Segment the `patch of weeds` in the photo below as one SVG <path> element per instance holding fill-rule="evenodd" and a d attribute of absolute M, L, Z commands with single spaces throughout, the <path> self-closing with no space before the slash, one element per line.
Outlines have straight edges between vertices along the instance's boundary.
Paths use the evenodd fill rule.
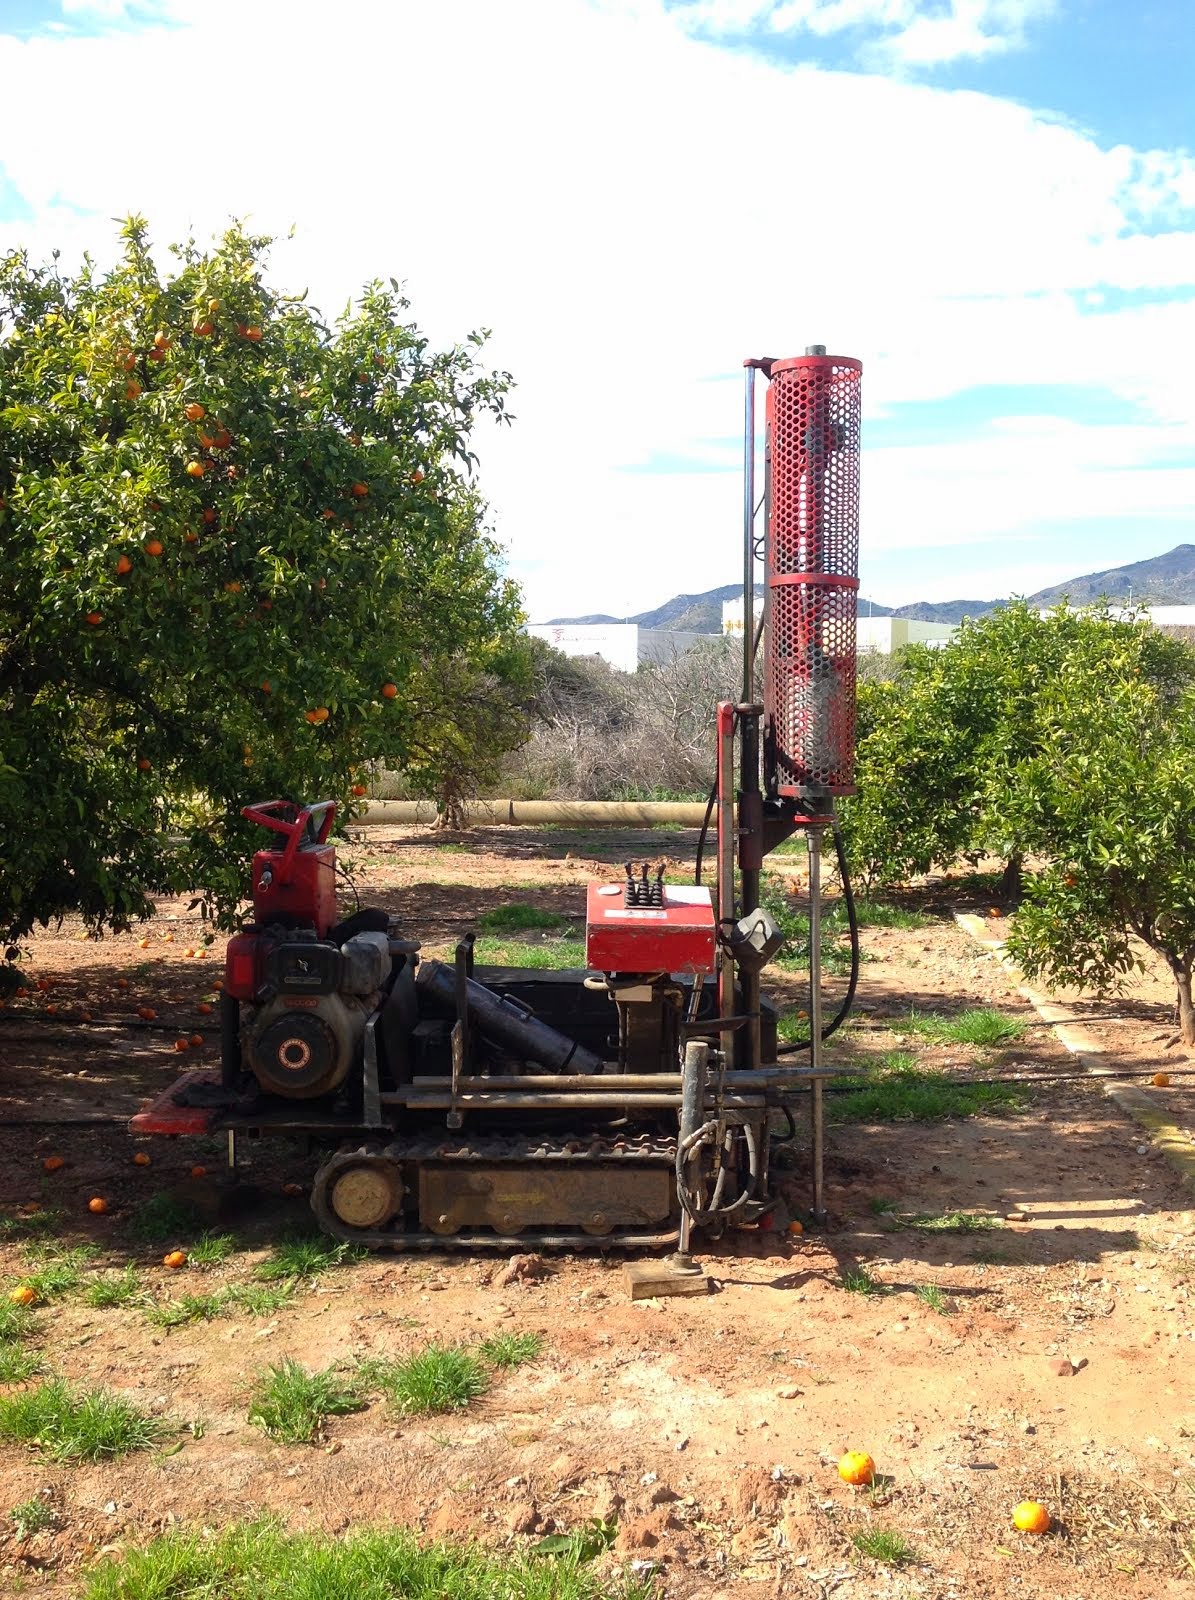
<path fill-rule="evenodd" d="M 164 1192 L 153 1196 L 140 1206 L 130 1221 L 129 1231 L 137 1241 L 149 1244 L 169 1242 L 192 1238 L 201 1231 L 203 1219 L 197 1208 L 173 1195 Z"/>
<path fill-rule="evenodd" d="M 807 911 L 798 908 L 793 895 L 784 880 L 773 875 L 765 875 L 761 884 L 760 903 L 773 917 L 785 939 L 785 945 L 775 959 L 781 968 L 804 967 L 808 961 L 809 939 L 809 920 Z M 849 972 L 851 964 L 845 906 L 840 902 L 824 909 L 821 926 L 821 957 L 823 973 L 839 977 Z"/>
<path fill-rule="evenodd" d="M 153 1325 L 167 1330 L 202 1321 L 211 1320 L 224 1314 L 230 1301 L 227 1290 L 209 1294 L 187 1294 L 173 1300 L 151 1306 L 146 1312 L 147 1320 Z"/>
<path fill-rule="evenodd" d="M 914 1293 L 917 1298 L 930 1309 L 940 1315 L 946 1316 L 952 1314 L 951 1305 L 939 1287 L 935 1285 L 920 1285 L 915 1288 Z"/>
<path fill-rule="evenodd" d="M 187 1249 L 189 1264 L 205 1267 L 220 1265 L 225 1262 L 237 1247 L 236 1237 L 231 1234 L 215 1234 L 205 1231 Z"/>
<path fill-rule="evenodd" d="M 810 1030 L 808 1013 L 804 1008 L 787 1012 L 777 1020 L 777 1038 L 784 1043 L 804 1043 L 810 1038 Z"/>
<path fill-rule="evenodd" d="M 455 842 L 434 843 L 431 847 L 440 853 L 451 854 L 464 854 L 468 853 L 468 846 L 462 843 Z"/>
<path fill-rule="evenodd" d="M 1001 1226 L 999 1220 L 992 1216 L 953 1211 L 939 1214 L 929 1213 L 902 1215 L 899 1219 L 903 1227 L 922 1231 L 955 1234 L 971 1234 L 983 1232 Z"/>
<path fill-rule="evenodd" d="M 13 1303 L 6 1298 L 0 1298 L 0 1341 L 9 1342 L 18 1341 L 25 1338 L 34 1330 L 35 1319 L 30 1307 Z"/>
<path fill-rule="evenodd" d="M 22 1382 L 44 1371 L 46 1363 L 39 1353 L 27 1350 L 21 1343 L 13 1341 L 0 1341 L 0 1383 L 15 1383 Z"/>
<path fill-rule="evenodd" d="M 847 1268 L 842 1271 L 840 1278 L 841 1287 L 846 1291 L 869 1297 L 883 1295 L 886 1291 L 886 1287 L 863 1268 Z"/>
<path fill-rule="evenodd" d="M 562 938 L 546 940 L 540 943 L 514 942 L 488 937 L 477 940 L 474 949 L 475 958 L 480 964 L 549 970 L 585 969 L 585 945 L 583 941 Z"/>
<path fill-rule="evenodd" d="M 36 1496 L 10 1509 L 9 1516 L 18 1538 L 24 1540 L 53 1526 L 57 1520 L 53 1507 L 44 1499 Z"/>
<path fill-rule="evenodd" d="M 544 1537 L 531 1547 L 532 1554 L 538 1556 L 560 1556 L 574 1564 L 591 1561 L 611 1549 L 617 1537 L 617 1521 L 590 1517 L 586 1522 L 564 1534 L 555 1534 Z"/>
<path fill-rule="evenodd" d="M 524 902 L 517 902 L 493 908 L 478 917 L 477 924 L 480 929 L 495 933 L 532 930 L 554 930 L 573 920 L 554 912 L 542 910 Z"/>
<path fill-rule="evenodd" d="M 860 1553 L 876 1561 L 895 1566 L 908 1564 L 919 1560 L 918 1552 L 901 1534 L 893 1530 L 861 1529 L 851 1535 L 851 1542 Z"/>
<path fill-rule="evenodd" d="M 116 1458 L 157 1443 L 164 1431 L 163 1421 L 145 1414 L 127 1400 L 104 1389 L 75 1389 L 58 1378 L 16 1395 L 0 1398 L 0 1438 L 35 1445 L 56 1461 L 84 1460 L 93 1462 Z"/>
<path fill-rule="evenodd" d="M 984 1082 L 962 1084 L 947 1080 L 942 1073 L 904 1064 L 887 1068 L 881 1064 L 869 1080 L 835 1080 L 827 1108 L 828 1121 L 839 1123 L 899 1121 L 935 1121 L 987 1112 L 1008 1112 L 1022 1109 L 1028 1097 L 1023 1089 L 1013 1085 Z"/>
<path fill-rule="evenodd" d="M 48 1300 L 71 1291 L 79 1285 L 84 1267 L 100 1253 L 95 1246 L 79 1246 L 68 1249 L 61 1249 L 51 1246 L 31 1245 L 26 1248 L 26 1258 L 30 1263 L 30 1270 L 23 1274 L 21 1282 L 34 1289 L 40 1300 Z"/>
<path fill-rule="evenodd" d="M 265 1282 L 291 1279 L 311 1279 L 333 1267 L 363 1259 L 366 1254 L 360 1247 L 334 1240 L 325 1235 L 304 1235 L 281 1241 L 274 1249 L 272 1255 L 255 1269 L 255 1277 Z"/>
<path fill-rule="evenodd" d="M 860 927 L 877 927 L 907 929 L 920 929 L 930 926 L 934 919 L 922 912 L 880 901 L 862 899 L 855 902 L 856 917 Z"/>
<path fill-rule="evenodd" d="M 404 1413 L 439 1413 L 462 1409 L 486 1391 L 488 1376 L 478 1357 L 466 1349 L 432 1344 L 402 1361 L 371 1360 L 363 1362 L 360 1370 L 363 1382 L 370 1388 L 380 1391 L 394 1409 Z"/>
<path fill-rule="evenodd" d="M 480 1356 L 493 1367 L 501 1369 L 512 1369 L 537 1357 L 541 1353 L 543 1341 L 540 1335 L 533 1333 L 498 1335 L 484 1342 L 478 1347 Z"/>
<path fill-rule="evenodd" d="M 293 1302 L 295 1291 L 295 1281 L 291 1280 L 270 1284 L 247 1284 L 230 1287 L 226 1292 L 226 1302 L 244 1311 L 251 1316 L 270 1315 Z"/>
<path fill-rule="evenodd" d="M 147 1292 L 135 1268 L 131 1264 L 118 1273 L 112 1273 L 96 1278 L 89 1284 L 84 1296 L 87 1305 L 102 1309 L 145 1303 Z"/>
<path fill-rule="evenodd" d="M 51 1207 L 24 1215 L 6 1217 L 0 1220 L 0 1239 L 25 1239 L 42 1238 L 55 1232 L 63 1222 L 65 1214 L 61 1208 Z"/>
<path fill-rule="evenodd" d="M 392 1600 L 399 1596 L 441 1597 L 445 1600 L 639 1600 L 649 1600 L 658 1590 L 654 1579 L 628 1575 L 600 1576 L 583 1564 L 563 1559 L 548 1566 L 529 1553 L 497 1554 L 476 1545 L 422 1544 L 413 1534 L 392 1527 L 354 1530 L 342 1535 L 286 1532 L 275 1520 L 227 1525 L 218 1531 L 175 1528 L 139 1548 L 127 1548 L 120 1563 L 103 1560 L 85 1576 L 80 1600 L 213 1600 L 214 1596 L 251 1600 L 288 1600 L 295 1596 L 355 1596 L 362 1600 Z"/>
<path fill-rule="evenodd" d="M 989 1047 L 1019 1038 L 1024 1033 L 1025 1023 L 994 1008 L 970 1008 L 950 1018 L 934 1013 L 910 1012 L 902 1025 L 904 1029 L 936 1042 Z"/>
<path fill-rule="evenodd" d="M 285 1357 L 282 1362 L 269 1368 L 260 1376 L 252 1395 L 247 1419 L 277 1441 L 291 1443 L 309 1443 L 319 1436 L 328 1417 L 361 1410 L 364 1404 L 353 1385 L 343 1381 L 331 1367 L 310 1374 L 291 1357 Z"/>
<path fill-rule="evenodd" d="M 890 1215 L 898 1210 L 898 1202 L 890 1197 L 875 1196 L 868 1201 L 868 1209 L 873 1215 L 880 1216 Z"/>

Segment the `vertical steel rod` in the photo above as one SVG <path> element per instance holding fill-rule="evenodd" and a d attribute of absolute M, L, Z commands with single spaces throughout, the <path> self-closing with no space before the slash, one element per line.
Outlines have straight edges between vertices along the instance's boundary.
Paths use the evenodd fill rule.
<path fill-rule="evenodd" d="M 720 935 L 725 934 L 735 919 L 735 860 L 736 826 L 734 799 L 734 709 L 729 703 L 721 703 L 718 708 L 717 815 L 717 899 L 716 912 Z M 734 1015 L 734 960 L 720 937 L 717 955 L 719 1016 Z M 728 1063 L 734 1046 L 734 1034 L 728 1030 L 721 1035 L 720 1044 Z"/>
<path fill-rule="evenodd" d="M 755 367 L 749 364 L 745 369 L 744 424 L 744 489 L 743 522 L 744 551 L 743 616 L 743 677 L 742 702 L 754 702 L 754 648 L 755 628 L 754 605 L 755 433 Z"/>
<path fill-rule="evenodd" d="M 809 984 L 810 1068 L 816 1073 L 821 1066 L 822 1026 L 821 961 L 820 938 L 821 916 L 820 857 L 822 840 L 820 827 L 814 826 L 807 829 L 809 896 Z M 816 1076 L 811 1079 L 812 1177 L 814 1216 L 820 1219 L 824 1214 L 824 1105 L 821 1078 Z"/>

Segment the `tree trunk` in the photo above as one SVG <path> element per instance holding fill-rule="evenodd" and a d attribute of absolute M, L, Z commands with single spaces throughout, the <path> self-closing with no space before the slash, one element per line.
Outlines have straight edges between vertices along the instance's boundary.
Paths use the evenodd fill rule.
<path fill-rule="evenodd" d="M 1019 854 L 1011 856 L 1006 862 L 1001 880 L 1000 891 L 1006 903 L 1010 901 L 1019 902 L 1023 894 L 1022 858 Z"/>
<path fill-rule="evenodd" d="M 1195 1009 L 1192 998 L 1192 971 L 1190 959 L 1184 963 L 1172 963 L 1176 984 L 1180 1033 L 1183 1043 L 1189 1046 L 1195 1044 Z"/>

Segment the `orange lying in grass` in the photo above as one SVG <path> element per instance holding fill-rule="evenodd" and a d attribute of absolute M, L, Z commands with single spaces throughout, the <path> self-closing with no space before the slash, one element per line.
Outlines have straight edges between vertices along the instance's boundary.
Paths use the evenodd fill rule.
<path fill-rule="evenodd" d="M 183 1251 L 177 1249 L 166 1254 L 163 1258 L 163 1265 L 169 1268 L 174 1269 L 183 1267 L 187 1261 L 187 1254 Z"/>
<path fill-rule="evenodd" d="M 66 1165 L 65 1159 L 59 1155 L 53 1155 L 43 1159 L 43 1170 L 48 1173 L 56 1172 Z"/>
<path fill-rule="evenodd" d="M 30 1285 L 18 1285 L 8 1293 L 10 1302 L 17 1305 L 27 1306 L 35 1302 L 37 1298 L 36 1290 Z"/>
<path fill-rule="evenodd" d="M 1152 1085 L 1156 1087 L 1166 1087 L 1170 1085 L 1170 1076 L 1166 1073 L 1160 1071 L 1152 1075 L 1150 1080 Z"/>
<path fill-rule="evenodd" d="M 1014 1526 L 1020 1531 L 1035 1534 L 1044 1534 L 1052 1527 L 1052 1519 L 1046 1508 L 1038 1502 L 1026 1501 L 1015 1506 L 1012 1515 Z"/>
<path fill-rule="evenodd" d="M 871 1456 L 865 1452 L 852 1450 L 845 1453 L 838 1462 L 838 1474 L 844 1482 L 854 1485 L 868 1485 L 873 1482 L 875 1475 L 875 1465 Z"/>

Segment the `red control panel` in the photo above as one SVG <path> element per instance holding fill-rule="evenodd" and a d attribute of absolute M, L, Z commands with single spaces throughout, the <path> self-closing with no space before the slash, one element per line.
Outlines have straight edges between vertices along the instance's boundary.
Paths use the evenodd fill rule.
<path fill-rule="evenodd" d="M 635 973 L 706 974 L 714 971 L 715 923 L 710 890 L 702 887 L 662 885 L 662 905 L 627 906 L 624 883 L 590 882 L 587 892 L 586 961 L 588 968 L 604 972 Z"/>

